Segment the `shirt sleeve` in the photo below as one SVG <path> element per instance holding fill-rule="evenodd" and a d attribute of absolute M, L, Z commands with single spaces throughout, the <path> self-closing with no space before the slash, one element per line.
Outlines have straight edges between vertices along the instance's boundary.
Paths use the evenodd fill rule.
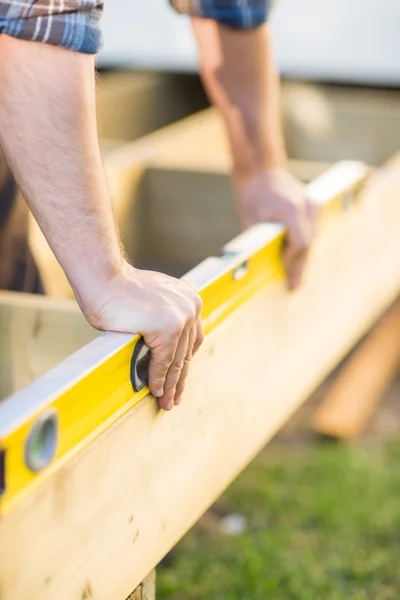
<path fill-rule="evenodd" d="M 99 23 L 103 10 L 103 0 L 0 0 L 0 34 L 5 34 L 19 39 L 46 43 L 62 47 L 86 54 L 96 54 L 102 46 L 102 35 L 100 30 Z"/>
<path fill-rule="evenodd" d="M 171 5 L 177 12 L 189 15 L 193 17 L 207 18 L 215 20 L 237 29 L 248 29 L 255 28 L 265 23 L 268 19 L 271 0 L 170 0 Z"/>

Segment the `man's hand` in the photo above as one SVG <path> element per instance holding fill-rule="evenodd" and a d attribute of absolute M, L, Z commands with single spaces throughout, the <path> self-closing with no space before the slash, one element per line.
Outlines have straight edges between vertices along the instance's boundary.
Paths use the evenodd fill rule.
<path fill-rule="evenodd" d="M 201 301 L 198 295 L 188 284 L 161 274 L 136 270 L 124 261 L 101 162 L 96 129 L 94 58 L 40 43 L 26 42 L 0 35 L 0 143 L 15 177 L 46 238 L 67 276 L 79 303 L 89 322 L 99 329 L 142 334 L 152 353 L 150 368 L 150 390 L 158 397 L 163 408 L 170 409 L 180 401 L 190 359 L 203 339 L 200 315 Z"/>
<path fill-rule="evenodd" d="M 280 222 L 287 228 L 284 262 L 289 286 L 292 290 L 299 286 L 307 255 L 315 232 L 316 208 L 307 201 L 306 189 L 303 184 L 287 172 L 283 170 L 272 170 L 263 172 L 248 178 L 233 177 L 234 185 L 238 200 L 238 214 L 243 228 L 247 228 L 257 223 L 276 221 Z"/>
<path fill-rule="evenodd" d="M 169 410 L 180 402 L 184 387 L 190 361 L 202 342 L 204 337 L 200 316 L 201 300 L 194 288 L 182 281 L 157 272 L 138 270 L 124 262 L 120 272 L 112 278 L 108 284 L 99 290 L 93 289 L 93 294 L 90 300 L 87 291 L 85 295 L 87 299 L 86 304 L 81 302 L 81 307 L 89 322 L 98 329 L 119 332 L 134 332 L 142 334 L 146 345 L 151 349 L 152 355 L 149 368 L 149 389 L 158 398 L 161 408 Z"/>

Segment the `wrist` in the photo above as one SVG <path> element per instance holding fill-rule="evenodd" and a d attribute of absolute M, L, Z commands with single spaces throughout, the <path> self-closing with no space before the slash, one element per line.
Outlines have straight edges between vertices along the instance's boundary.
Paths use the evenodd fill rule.
<path fill-rule="evenodd" d="M 266 128 L 246 119 L 242 115 L 241 122 L 232 122 L 227 126 L 232 158 L 232 168 L 233 172 L 237 178 L 248 179 L 266 171 L 283 171 L 287 169 L 287 157 L 284 142 L 280 133 L 272 130 L 265 131 Z"/>
<path fill-rule="evenodd" d="M 73 289 L 77 302 L 91 324 L 95 326 L 95 322 L 102 306 L 107 302 L 112 293 L 112 289 L 116 286 L 118 281 L 124 276 L 128 266 L 121 252 L 105 256 L 92 261 L 86 259 L 78 268 L 74 268 L 72 274 L 68 274 L 68 278 Z"/>
<path fill-rule="evenodd" d="M 245 166 L 241 165 L 238 169 L 234 163 L 231 173 L 232 178 L 236 185 L 241 186 L 245 186 L 250 183 L 257 180 L 262 179 L 267 181 L 272 180 L 274 181 L 289 174 L 286 165 L 281 162 L 267 161 L 261 163 L 253 163 Z"/>

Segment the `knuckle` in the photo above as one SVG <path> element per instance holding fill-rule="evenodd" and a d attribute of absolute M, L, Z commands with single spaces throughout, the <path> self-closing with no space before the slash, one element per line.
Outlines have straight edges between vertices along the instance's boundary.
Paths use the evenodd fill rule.
<path fill-rule="evenodd" d="M 301 255 L 305 253 L 307 251 L 308 247 L 306 240 L 302 238 L 295 240 L 292 245 L 293 249 L 293 253 L 296 255 Z"/>
<path fill-rule="evenodd" d="M 195 309 L 196 313 L 197 313 L 201 310 L 202 306 L 202 300 L 200 296 L 195 287 L 186 282 L 185 281 L 186 287 L 186 293 L 185 295 L 188 299 L 191 305 L 193 305 Z"/>
<path fill-rule="evenodd" d="M 203 302 L 201 297 L 199 296 L 201 295 L 196 294 L 195 299 L 195 304 L 196 314 L 199 314 L 201 311 L 203 306 Z"/>
<path fill-rule="evenodd" d="M 151 381 L 152 385 L 156 388 L 162 388 L 165 381 L 166 374 L 165 372 L 165 375 L 164 375 L 160 377 L 151 377 Z"/>
<path fill-rule="evenodd" d="M 299 241 L 298 244 L 298 249 L 301 254 L 305 254 L 309 249 L 311 244 L 311 240 L 309 236 L 303 235 Z"/>
<path fill-rule="evenodd" d="M 176 386 L 176 381 L 167 381 L 165 387 L 164 392 L 164 396 L 168 399 L 172 398 L 175 392 Z"/>
<path fill-rule="evenodd" d="M 175 395 L 176 383 L 176 381 L 171 381 L 166 383 L 164 390 L 164 398 L 166 401 L 168 405 Z"/>
<path fill-rule="evenodd" d="M 174 353 L 172 348 L 166 347 L 164 352 L 160 353 L 160 354 L 153 364 L 153 370 L 165 374 L 174 359 Z"/>
<path fill-rule="evenodd" d="M 185 327 L 193 323 L 196 317 L 196 311 L 195 307 L 193 303 L 188 303 L 188 304 L 185 308 Z"/>
<path fill-rule="evenodd" d="M 181 334 L 185 326 L 185 324 L 180 316 L 174 313 L 170 313 L 170 315 L 166 318 L 164 328 L 164 332 L 168 337 L 172 337 L 176 338 Z"/>
<path fill-rule="evenodd" d="M 185 383 L 183 380 L 181 383 L 180 381 L 176 387 L 176 388 L 175 392 L 176 396 L 180 397 L 182 395 L 185 388 Z"/>
<path fill-rule="evenodd" d="M 182 359 L 177 361 L 174 361 L 169 369 L 174 373 L 182 371 L 183 368 L 185 364 L 185 358 Z"/>
<path fill-rule="evenodd" d="M 164 383 L 168 373 L 172 361 L 161 363 L 149 369 L 149 379 L 155 386 L 160 385 L 160 386 Z"/>

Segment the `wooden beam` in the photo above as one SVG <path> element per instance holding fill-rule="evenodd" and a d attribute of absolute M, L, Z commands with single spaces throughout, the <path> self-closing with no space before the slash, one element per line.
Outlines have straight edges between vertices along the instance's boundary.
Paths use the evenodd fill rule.
<path fill-rule="evenodd" d="M 400 366 L 400 301 L 394 306 L 374 329 L 356 352 L 342 368 L 322 404 L 316 412 L 313 421 L 313 427 L 319 434 L 346 439 L 353 439 L 357 437 L 369 421 Z"/>
<path fill-rule="evenodd" d="M 30 597 L 46 600 L 80 600 L 88 585 L 95 600 L 124 600 L 228 485 L 394 300 L 400 289 L 400 212 L 398 199 L 400 190 L 399 166 L 391 165 L 374 176 L 360 203 L 329 224 L 313 248 L 304 285 L 297 293 L 288 293 L 283 282 L 266 286 L 211 334 L 193 361 L 183 403 L 171 413 L 160 412 L 154 399 L 149 396 L 21 503 L 0 525 L 0 600 L 25 600 Z"/>

